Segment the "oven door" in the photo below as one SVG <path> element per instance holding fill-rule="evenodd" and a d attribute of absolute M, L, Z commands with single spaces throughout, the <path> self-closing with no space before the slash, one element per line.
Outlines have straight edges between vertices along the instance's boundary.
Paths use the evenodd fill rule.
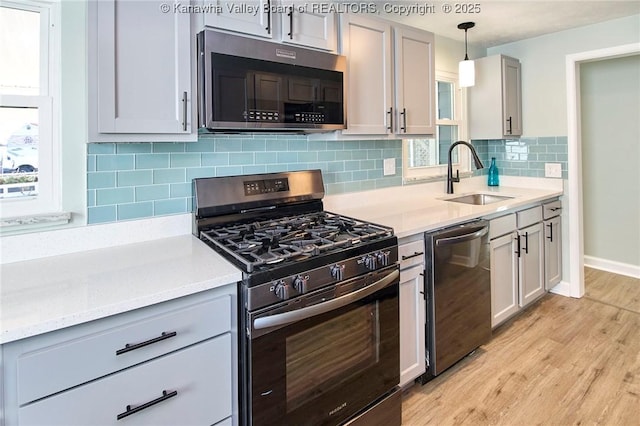
<path fill-rule="evenodd" d="M 321 289 L 273 308 L 248 315 L 251 332 L 245 359 L 250 360 L 245 377 L 248 386 L 245 391 L 246 407 L 251 406 L 248 424 L 265 425 L 338 424 L 361 411 L 394 388 L 399 382 L 399 299 L 398 295 L 399 271 L 397 265 L 383 270 L 352 279 L 328 289 Z"/>

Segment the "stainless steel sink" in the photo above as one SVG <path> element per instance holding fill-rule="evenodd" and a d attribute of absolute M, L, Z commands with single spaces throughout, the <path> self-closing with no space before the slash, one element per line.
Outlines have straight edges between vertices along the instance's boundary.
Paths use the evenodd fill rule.
<path fill-rule="evenodd" d="M 447 201 L 476 205 L 483 205 L 490 204 L 498 202 L 505 200 L 514 198 L 515 197 L 486 194 L 477 193 L 479 194 L 470 194 L 453 198 L 444 199 Z"/>

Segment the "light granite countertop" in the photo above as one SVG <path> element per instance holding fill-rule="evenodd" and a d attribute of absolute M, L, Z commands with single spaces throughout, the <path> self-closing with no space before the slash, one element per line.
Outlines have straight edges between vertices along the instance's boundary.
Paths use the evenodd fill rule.
<path fill-rule="evenodd" d="M 162 219 L 161 231 L 178 235 L 144 242 L 117 243 L 118 238 L 112 237 L 114 246 L 93 248 L 83 241 L 75 247 L 76 252 L 2 264 L 0 276 L 0 344 L 6 343 L 219 287 L 234 284 L 243 278 L 241 272 L 212 249 L 191 234 L 189 218 L 180 217 L 169 222 Z M 456 186 L 456 194 L 445 195 L 443 182 L 411 185 L 324 197 L 324 208 L 329 211 L 392 227 L 399 239 L 419 236 L 423 232 L 482 217 L 490 217 L 562 195 L 562 180 L 504 178 L 504 186 L 492 188 L 486 186 L 486 176 L 464 180 Z M 38 250 L 55 254 L 55 248 L 85 236 L 108 236 L 114 232 L 119 235 L 131 234 L 128 240 L 135 240 L 139 227 L 148 231 L 152 224 L 132 222 L 101 227 L 89 227 L 58 233 L 42 233 L 43 243 L 31 235 L 24 238 L 16 237 L 3 246 L 3 250 L 26 241 L 43 244 Z M 451 202 L 445 199 L 478 192 L 509 196 L 514 198 L 483 206 L 477 206 Z M 165 231 L 167 222 L 172 223 L 171 230 Z M 91 245 L 98 244 L 93 237 Z"/>
<path fill-rule="evenodd" d="M 487 187 L 485 175 L 477 178 L 467 179 L 456 185 L 455 194 L 445 194 L 443 182 L 396 187 L 366 192 L 336 195 L 324 197 L 324 208 L 329 211 L 391 227 L 399 239 L 416 235 L 424 232 L 483 217 L 497 216 L 504 212 L 519 209 L 547 199 L 563 195 L 562 180 L 528 179 L 503 179 L 507 184 L 496 187 Z M 505 200 L 485 205 L 472 205 L 445 200 L 471 193 L 480 193 L 512 197 Z M 537 187 L 526 186 L 533 184 Z"/>
<path fill-rule="evenodd" d="M 71 326 L 222 286 L 234 284 L 241 279 L 241 272 L 204 243 L 189 234 L 180 236 L 56 256 L 2 265 L 0 291 L 0 344 Z"/>

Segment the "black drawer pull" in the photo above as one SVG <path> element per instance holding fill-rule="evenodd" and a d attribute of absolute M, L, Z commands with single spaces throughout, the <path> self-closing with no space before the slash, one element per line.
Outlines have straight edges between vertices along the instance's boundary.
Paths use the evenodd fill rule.
<path fill-rule="evenodd" d="M 405 256 L 404 254 L 401 259 L 402 261 L 406 260 L 419 256 L 423 255 L 423 252 L 414 252 L 414 254 Z"/>
<path fill-rule="evenodd" d="M 126 405 L 126 411 L 117 415 L 117 420 L 120 420 L 130 415 L 134 414 L 152 406 L 168 399 L 174 397 L 178 394 L 176 390 L 169 392 L 162 390 L 162 396 L 158 398 L 141 405 L 131 409 L 131 405 Z"/>
<path fill-rule="evenodd" d="M 176 336 L 178 332 L 172 331 L 174 332 L 164 332 L 159 336 L 155 338 L 139 343 L 133 344 L 126 344 L 125 347 L 116 351 L 116 356 L 150 345 Z"/>

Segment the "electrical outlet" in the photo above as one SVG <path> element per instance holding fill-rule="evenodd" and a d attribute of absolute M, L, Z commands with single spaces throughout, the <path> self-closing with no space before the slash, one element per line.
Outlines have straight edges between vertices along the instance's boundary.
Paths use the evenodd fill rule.
<path fill-rule="evenodd" d="M 545 163 L 545 177 L 557 178 L 561 178 L 562 177 L 562 173 L 561 164 L 559 163 Z"/>
<path fill-rule="evenodd" d="M 383 163 L 384 167 L 383 168 L 383 175 L 386 176 L 395 175 L 396 171 L 396 163 L 395 158 L 386 158 Z"/>

